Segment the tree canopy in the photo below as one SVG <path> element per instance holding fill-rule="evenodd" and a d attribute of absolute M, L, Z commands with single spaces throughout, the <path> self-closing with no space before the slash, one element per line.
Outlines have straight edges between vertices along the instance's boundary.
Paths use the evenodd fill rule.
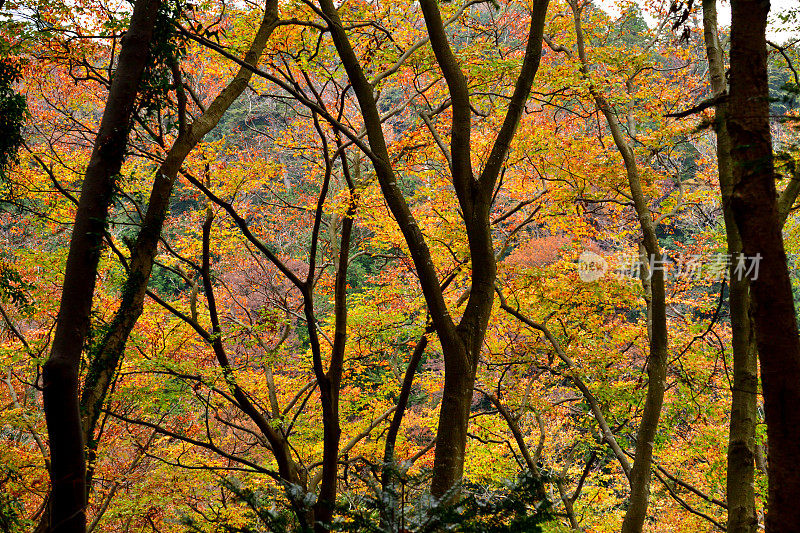
<path fill-rule="evenodd" d="M 795 204 L 800 187 L 798 111 L 800 31 L 795 10 L 781 15 L 787 39 L 766 38 L 767 6 L 756 0 L 735 0 L 731 28 L 717 22 L 716 1 L 626 4 L 618 15 L 589 0 L 347 0 L 188 1 L 10 0 L 0 6 L 0 425 L 0 530 L 50 532 L 328 532 L 601 532 L 792 531 L 800 485 L 795 459 L 800 451 L 800 349 L 795 311 L 800 285 L 795 269 L 800 243 Z"/>

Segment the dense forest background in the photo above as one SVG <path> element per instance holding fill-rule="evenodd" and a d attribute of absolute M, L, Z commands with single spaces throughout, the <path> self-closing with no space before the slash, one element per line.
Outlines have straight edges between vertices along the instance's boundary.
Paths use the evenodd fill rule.
<path fill-rule="evenodd" d="M 0 530 L 5 531 L 455 531 L 757 531 L 764 526 L 769 450 L 759 382 L 740 406 L 733 397 L 740 380 L 756 374 L 754 339 L 734 362 L 736 256 L 721 190 L 719 126 L 731 49 L 729 28 L 709 28 L 712 2 L 626 4 L 618 17 L 582 0 L 445 2 L 396 0 L 331 2 L 139 0 L 135 3 L 102 0 L 0 2 L 0 166 Z M 793 39 L 768 43 L 769 122 L 782 227 L 795 305 L 800 299 L 800 228 L 792 207 L 800 186 L 798 142 L 798 32 Z M 76 423 L 56 431 L 72 404 L 42 393 L 58 369 L 47 361 L 60 345 L 59 323 L 83 312 L 67 305 L 68 257 L 90 173 L 119 150 L 118 168 L 108 165 L 108 190 L 89 201 L 109 211 L 89 216 L 86 234 L 98 241 L 75 260 L 97 253 L 98 265 L 74 277 L 89 286 L 85 329 L 74 339 Z M 79 440 L 81 485 L 70 485 L 84 525 L 64 529 L 56 517 L 62 497 L 52 482 L 71 435 Z M 742 441 L 752 479 L 730 473 L 730 443 Z M 120 78 L 139 58 L 126 105 Z M 731 524 L 731 491 L 739 493 L 741 525 Z M 797 11 L 773 22 L 797 31 Z M 715 37 L 723 68 L 713 64 L 709 35 Z"/>

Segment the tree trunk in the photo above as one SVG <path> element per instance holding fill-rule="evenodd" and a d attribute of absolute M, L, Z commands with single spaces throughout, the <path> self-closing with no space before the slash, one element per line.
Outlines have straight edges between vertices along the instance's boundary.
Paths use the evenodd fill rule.
<path fill-rule="evenodd" d="M 438 7 L 434 0 L 421 0 L 420 4 L 435 56 L 448 86 L 453 108 L 450 151 L 453 183 L 464 218 L 470 253 L 472 271 L 470 292 L 466 307 L 454 335 L 449 328 L 443 330 L 434 322 L 441 342 L 445 365 L 445 375 L 430 493 L 440 499 L 447 494 L 454 498 L 457 494 L 451 490 L 462 480 L 470 410 L 479 359 L 492 310 L 497 268 L 490 221 L 490 214 L 495 186 L 526 105 L 540 63 L 544 29 L 549 0 L 539 0 L 533 3 L 524 59 L 502 124 L 480 177 L 474 178 L 471 163 L 471 112 L 468 83 L 450 47 Z"/>
<path fill-rule="evenodd" d="M 668 330 L 666 318 L 666 302 L 664 269 L 656 267 L 643 275 L 642 280 L 647 301 L 647 328 L 649 344 L 649 354 L 646 371 L 648 376 L 647 391 L 637 434 L 634 461 L 629 473 L 630 496 L 621 531 L 625 533 L 641 533 L 645 521 L 649 502 L 653 446 L 658 427 L 664 396 L 668 358 Z M 589 83 L 589 89 L 598 108 L 604 116 L 616 146 L 623 160 L 635 210 L 642 232 L 642 240 L 640 247 L 645 269 L 647 264 L 657 265 L 663 258 L 656 232 L 656 226 L 641 184 L 640 172 L 633 147 L 625 138 L 622 127 L 607 100 L 597 90 L 591 80 L 581 21 L 581 8 L 575 1 L 570 1 L 575 23 L 577 48 L 582 74 Z M 628 121 L 632 122 L 633 118 L 629 115 Z"/>
<path fill-rule="evenodd" d="M 396 441 L 409 400 L 415 374 L 427 346 L 428 340 L 426 336 L 422 334 L 410 358 L 396 403 L 396 408 L 385 439 L 384 454 L 381 476 L 381 489 L 383 493 L 390 495 L 387 507 L 381 515 L 381 526 L 384 530 L 390 528 L 395 529 L 402 526 L 397 521 L 397 494 L 395 490 L 397 474 L 397 464 L 395 460 L 395 451 Z"/>
<path fill-rule="evenodd" d="M 650 298 L 648 314 L 649 329 L 649 355 L 647 363 L 648 381 L 644 407 L 636 437 L 635 455 L 629 478 L 631 491 L 628 505 L 622 526 L 622 533 L 641 533 L 649 504 L 651 469 L 654 442 L 658 427 L 664 396 L 668 358 L 668 332 L 666 320 L 665 284 L 663 270 L 654 267 L 649 276 Z M 644 237 L 644 248 L 648 259 L 655 261 L 662 259 L 662 254 L 656 237 L 655 228 L 641 188 L 632 149 L 621 149 L 628 171 L 629 183 Z M 620 129 L 617 125 L 611 129 L 617 131 L 615 138 L 620 137 Z M 605 115 L 610 119 L 610 114 Z"/>
<path fill-rule="evenodd" d="M 733 0 L 732 6 L 730 94 L 727 118 L 727 127 L 731 140 L 731 154 L 733 173 L 732 211 L 741 236 L 744 254 L 751 259 L 754 270 L 749 276 L 753 306 L 753 318 L 760 361 L 767 428 L 769 493 L 766 526 L 767 533 L 795 531 L 800 523 L 800 508 L 795 501 L 800 491 L 800 467 L 796 464 L 800 453 L 800 384 L 800 343 L 777 205 L 769 113 L 766 42 L 765 33 L 769 2 L 754 0 Z"/>
<path fill-rule="evenodd" d="M 86 496 L 84 451 L 78 400 L 79 380 L 78 376 L 82 350 L 90 323 L 90 314 L 104 232 L 115 179 L 121 167 L 138 89 L 149 55 L 149 48 L 160 0 L 138 0 L 135 5 L 129 28 L 124 37 L 118 65 L 115 72 L 98 134 L 83 183 L 68 255 L 59 312 L 50 357 L 43 369 L 44 406 L 51 451 L 51 470 L 50 516 L 51 532 L 83 532 L 86 526 L 85 512 Z"/>
<path fill-rule="evenodd" d="M 336 502 L 341 431 L 339 413 L 339 398 L 347 336 L 347 274 L 355 208 L 355 191 L 350 187 L 351 203 L 343 222 L 335 280 L 334 309 L 335 321 L 334 336 L 330 362 L 327 372 L 322 373 L 322 362 L 318 349 L 315 355 L 315 372 L 320 390 L 323 418 L 323 448 L 322 477 L 319 494 L 314 509 L 315 531 L 319 533 L 328 532 Z M 317 328 L 317 321 L 313 313 L 313 285 L 309 278 L 308 293 L 304 295 L 307 312 L 309 330 Z M 342 164 L 346 169 L 347 161 L 343 155 Z"/>
<path fill-rule="evenodd" d="M 473 269 L 470 296 L 461 320 L 456 328 L 445 302 L 431 255 L 424 237 L 398 185 L 382 130 L 374 92 L 354 52 L 332 0 L 320 0 L 321 9 L 330 22 L 331 35 L 359 103 L 370 148 L 370 156 L 384 197 L 408 245 L 432 321 L 441 342 L 445 365 L 445 378 L 431 489 L 433 495 L 439 497 L 448 493 L 462 478 L 470 406 L 478 360 L 492 308 L 496 270 L 489 215 L 495 186 L 526 104 L 540 60 L 544 25 L 549 0 L 537 0 L 533 5 L 525 57 L 507 112 L 484 169 L 478 180 L 474 176 L 471 163 L 471 114 L 468 83 L 450 46 L 436 0 L 421 0 L 420 4 L 436 60 L 443 73 L 452 100 L 451 167 L 454 188 L 465 220 Z"/>
<path fill-rule="evenodd" d="M 731 140 L 726 126 L 727 104 L 723 100 L 716 105 L 715 120 L 718 169 L 728 250 L 731 260 L 729 275 L 729 304 L 731 316 L 733 367 L 733 381 L 729 436 L 727 478 L 727 497 L 728 511 L 727 532 L 732 533 L 756 533 L 758 525 L 755 503 L 754 471 L 755 451 L 755 432 L 757 420 L 757 390 L 758 384 L 755 336 L 750 318 L 749 280 L 737 273 L 736 266 L 742 255 L 742 241 L 731 210 L 731 197 L 733 190 L 733 168 L 731 160 Z M 709 66 L 709 77 L 714 99 L 721 97 L 727 92 L 723 51 L 718 37 L 716 0 L 703 0 L 704 35 Z"/>
<path fill-rule="evenodd" d="M 453 500 L 457 493 L 450 491 L 462 480 L 468 429 L 468 422 L 475 381 L 475 372 L 472 365 L 467 363 L 470 358 L 466 352 L 456 353 L 451 352 L 445 355 L 445 374 L 443 392 L 437 434 L 431 489 L 431 493 L 438 498 L 448 497 Z"/>
<path fill-rule="evenodd" d="M 142 226 L 131 254 L 127 281 L 123 290 L 122 302 L 89 365 L 83 387 L 80 403 L 84 434 L 90 454 L 97 448 L 97 438 L 94 433 L 97 421 L 115 372 L 123 355 L 128 338 L 142 311 L 143 304 L 156 255 L 162 227 L 168 211 L 172 192 L 177 175 L 185 159 L 207 133 L 213 129 L 233 102 L 242 94 L 252 76 L 252 70 L 241 67 L 235 76 L 217 96 L 198 119 L 181 131 L 156 173 Z M 266 5 L 264 17 L 251 45 L 244 57 L 246 63 L 253 66 L 257 65 L 267 42 L 278 21 L 277 0 L 270 0 Z M 182 81 L 176 76 L 176 86 Z"/>

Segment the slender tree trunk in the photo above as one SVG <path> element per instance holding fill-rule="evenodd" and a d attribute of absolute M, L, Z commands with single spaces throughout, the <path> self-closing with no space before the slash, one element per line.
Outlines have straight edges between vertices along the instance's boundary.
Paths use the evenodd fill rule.
<path fill-rule="evenodd" d="M 383 466 L 381 480 L 382 489 L 385 491 L 391 482 L 392 466 L 395 460 L 395 451 L 396 441 L 399 431 L 407 406 L 410 395 L 414 377 L 420 362 L 428 343 L 427 337 L 423 335 L 417 343 L 408 364 L 401 387 L 399 396 L 396 402 L 396 408 L 385 439 Z"/>
<path fill-rule="evenodd" d="M 663 258 L 656 232 L 656 227 L 648 203 L 648 199 L 642 188 L 639 168 L 632 145 L 625 138 L 622 127 L 604 96 L 598 92 L 591 80 L 581 21 L 581 7 L 571 0 L 570 5 L 573 13 L 576 32 L 577 50 L 583 76 L 589 81 L 589 89 L 599 110 L 603 114 L 617 148 L 623 160 L 636 213 L 642 231 L 641 254 L 644 262 L 654 266 L 642 278 L 647 300 L 647 327 L 649 342 L 649 354 L 646 371 L 648 376 L 647 391 L 637 434 L 634 461 L 628 475 L 630 486 L 630 496 L 621 531 L 625 533 L 641 533 L 646 518 L 649 501 L 653 446 L 658 427 L 664 396 L 668 358 L 668 330 L 666 318 L 666 302 L 664 269 L 655 265 L 660 265 Z M 634 121 L 629 114 L 629 122 Z"/>
<path fill-rule="evenodd" d="M 322 533 L 328 531 L 328 524 L 331 522 L 336 501 L 341 430 L 339 420 L 339 398 L 347 336 L 347 274 L 353 224 L 355 213 L 355 191 L 351 188 L 351 203 L 343 222 L 335 280 L 334 303 L 335 327 L 330 363 L 327 372 L 321 373 L 321 359 L 315 358 L 315 371 L 320 389 L 323 415 L 323 445 L 322 478 L 317 502 L 314 507 L 315 531 Z M 308 283 L 308 294 L 306 298 L 306 307 L 312 311 L 308 324 L 309 329 L 318 327 L 310 303 L 313 299 L 312 283 Z M 342 162 L 346 168 L 347 162 L 343 155 Z"/>
<path fill-rule="evenodd" d="M 537 0 L 533 6 L 525 56 L 505 118 L 480 177 L 475 179 L 471 163 L 471 114 L 468 83 L 450 46 L 436 0 L 421 0 L 420 4 L 436 60 L 443 73 L 451 97 L 453 114 L 451 134 L 452 175 L 453 183 L 465 221 L 473 269 L 470 296 L 458 327 L 454 323 L 445 303 L 429 248 L 399 187 L 391 164 L 373 89 L 354 52 L 332 0 L 320 0 L 321 9 L 330 22 L 331 35 L 359 103 L 371 152 L 370 156 L 384 197 L 403 234 L 416 269 L 432 321 L 441 342 L 445 365 L 445 376 L 431 488 L 433 496 L 442 497 L 460 481 L 463 473 L 469 413 L 478 360 L 492 308 L 496 270 L 489 217 L 493 192 L 529 95 L 540 61 L 544 24 L 549 0 Z"/>
<path fill-rule="evenodd" d="M 50 357 L 43 369 L 44 406 L 51 451 L 50 524 L 53 532 L 84 532 L 86 526 L 85 509 L 86 499 L 84 446 L 78 400 L 79 382 L 78 374 L 82 350 L 90 322 L 90 313 L 106 221 L 115 179 L 121 167 L 132 115 L 135 108 L 137 92 L 149 55 L 149 48 L 160 0 L 138 0 L 135 5 L 129 28 L 124 36 L 118 65 L 115 72 L 98 134 L 83 183 L 67 260 L 60 307 Z"/>
<path fill-rule="evenodd" d="M 98 446 L 95 429 L 99 414 L 116 370 L 123 355 L 128 338 L 142 311 L 147 288 L 157 252 L 157 248 L 177 174 L 186 158 L 208 132 L 213 129 L 233 102 L 242 94 L 252 76 L 252 70 L 241 67 L 231 81 L 217 96 L 197 120 L 182 129 L 156 173 L 142 226 L 131 254 L 127 281 L 123 290 L 122 301 L 88 368 L 81 396 L 81 413 L 83 420 L 83 429 L 90 455 Z M 277 0 L 270 0 L 265 7 L 265 13 L 258 31 L 243 60 L 248 64 L 255 67 L 278 20 Z M 181 83 L 180 76 L 175 75 L 176 87 Z M 180 113 L 185 116 L 185 111 L 181 105 Z"/>
<path fill-rule="evenodd" d="M 211 232 L 214 216 L 209 205 L 203 226 L 202 273 L 203 288 L 207 299 L 209 315 L 212 327 L 210 335 L 206 333 L 204 339 L 211 345 L 230 391 L 238 406 L 253 422 L 259 429 L 269 443 L 277 464 L 281 479 L 289 483 L 302 486 L 303 482 L 303 475 L 298 464 L 293 460 L 289 444 L 280 428 L 276 428 L 263 414 L 258 407 L 238 384 L 235 378 L 222 338 L 223 334 L 217 308 L 213 282 L 211 275 Z"/>
<path fill-rule="evenodd" d="M 743 251 L 759 269 L 750 275 L 753 318 L 760 361 L 767 428 L 769 493 L 766 527 L 768 533 L 796 531 L 800 522 L 800 505 L 795 501 L 800 493 L 800 409 L 800 344 L 776 198 L 775 177 L 769 119 L 767 60 L 765 31 L 770 2 L 755 0 L 733 0 L 732 6 L 730 94 L 727 118 L 727 127 L 731 140 L 731 155 L 733 167 L 733 188 L 731 208 L 742 239 Z"/>
<path fill-rule="evenodd" d="M 412 354 L 407 367 L 396 404 L 396 408 L 386 436 L 384 448 L 384 455 L 381 476 L 381 490 L 386 494 L 391 494 L 389 506 L 381 516 L 381 525 L 383 529 L 400 527 L 397 521 L 397 495 L 394 488 L 397 475 L 397 465 L 395 459 L 395 451 L 396 441 L 409 400 L 415 374 L 428 343 L 427 337 L 423 334 L 418 341 Z"/>
<path fill-rule="evenodd" d="M 731 260 L 729 275 L 729 304 L 731 316 L 733 367 L 733 381 L 729 436 L 727 478 L 727 495 L 728 513 L 727 532 L 732 533 L 754 533 L 758 526 L 755 503 L 754 471 L 755 457 L 755 431 L 757 420 L 757 392 L 758 382 L 755 337 L 750 318 L 749 280 L 738 274 L 736 266 L 742 258 L 742 241 L 731 210 L 731 197 L 733 190 L 733 168 L 731 160 L 731 140 L 726 126 L 727 104 L 722 100 L 716 105 L 715 120 L 718 169 L 728 250 Z M 726 94 L 724 55 L 718 36 L 716 0 L 703 0 L 704 35 L 709 66 L 709 77 L 714 98 L 719 98 Z"/>
<path fill-rule="evenodd" d="M 664 271 L 658 268 L 653 268 L 649 278 L 650 296 L 648 318 L 649 324 L 649 355 L 647 363 L 648 380 L 644 406 L 636 437 L 635 455 L 629 478 L 631 488 L 628 507 L 622 525 L 622 533 L 638 533 L 642 531 L 649 503 L 651 470 L 654 440 L 657 433 L 664 396 L 668 355 L 668 332 L 666 320 L 666 305 Z M 617 138 L 621 139 L 621 129 L 615 122 L 612 130 L 625 160 L 632 195 L 643 234 L 644 249 L 649 260 L 658 261 L 662 260 L 662 254 L 656 236 L 654 224 L 642 190 L 632 149 L 627 145 L 623 145 Z M 611 113 L 606 113 L 607 119 L 611 120 Z"/>

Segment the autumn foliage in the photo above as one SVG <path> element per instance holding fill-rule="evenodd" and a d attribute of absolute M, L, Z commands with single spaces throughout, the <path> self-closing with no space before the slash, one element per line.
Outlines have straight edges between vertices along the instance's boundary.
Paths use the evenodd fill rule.
<path fill-rule="evenodd" d="M 469 206 L 461 192 L 458 167 L 466 161 L 479 179 L 491 162 L 521 72 L 538 2 L 470 0 L 438 3 L 444 31 L 469 91 L 469 150 L 455 153 L 459 107 L 421 2 L 348 0 L 334 7 L 381 115 L 376 133 L 346 65 L 324 2 L 184 2 L 162 1 L 119 175 L 115 175 L 91 311 L 79 366 L 83 417 L 98 368 L 109 378 L 82 429 L 87 462 L 86 528 L 90 531 L 442 531 L 620 531 L 635 487 L 629 479 L 652 377 L 653 298 L 645 216 L 664 255 L 665 375 L 652 450 L 644 532 L 723 531 L 728 520 L 727 463 L 733 366 L 728 251 L 721 199 L 713 106 L 674 118 L 711 95 L 699 4 L 682 20 L 675 9 L 630 5 L 613 15 L 588 1 L 547 2 L 538 69 L 488 198 L 487 226 L 496 269 L 468 407 L 462 480 L 439 500 L 431 495 L 449 349 L 416 252 L 387 192 L 386 164 L 425 243 L 447 318 L 462 339 L 480 276 Z M 43 370 L 53 343 L 76 207 L 132 12 L 129 2 L 9 2 L 2 8 L 0 82 L 1 127 L 22 123 L 16 151 L 0 157 L 0 366 L 0 531 L 50 531 L 50 442 L 42 404 Z M 779 192 L 797 180 L 796 47 L 775 45 L 769 64 Z M 759 395 L 754 443 L 754 507 L 763 525 L 768 489 L 763 401 Z M 606 273 L 594 282 L 582 280 L 581 257 L 587 251 L 605 259 Z M 795 217 L 789 212 L 783 235 L 791 264 L 800 244 Z M 159 193 L 165 204 L 148 253 L 142 240 Z M 631 163 L 647 210 L 643 216 L 632 188 Z M 116 357 L 109 343 L 131 323 Z M 631 156 L 622 151 L 611 124 L 619 126 Z M 389 161 L 376 156 L 380 132 Z M 703 262 L 692 277 L 684 267 L 691 260 Z"/>

